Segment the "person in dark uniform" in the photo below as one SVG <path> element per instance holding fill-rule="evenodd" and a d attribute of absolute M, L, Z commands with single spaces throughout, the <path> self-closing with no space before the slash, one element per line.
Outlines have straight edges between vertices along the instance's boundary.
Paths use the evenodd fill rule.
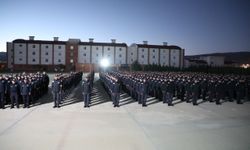
<path fill-rule="evenodd" d="M 191 86 L 192 94 L 192 101 L 193 105 L 198 105 L 197 102 L 199 94 L 199 84 L 198 80 L 195 80 Z"/>
<path fill-rule="evenodd" d="M 147 106 L 146 102 L 147 98 L 147 91 L 148 85 L 146 80 L 144 79 L 142 82 L 141 87 L 140 85 L 141 97 L 140 96 L 141 100 L 140 100 L 142 104 L 143 107 L 146 107 Z"/>
<path fill-rule="evenodd" d="M 114 103 L 114 107 L 119 107 L 120 93 L 120 85 L 119 80 L 115 80 L 114 83 L 113 87 L 113 91 L 112 95 L 113 93 Z"/>
<path fill-rule="evenodd" d="M 29 103 L 30 105 L 29 101 L 29 97 L 31 94 L 31 86 L 30 85 L 27 81 L 27 79 L 24 79 L 24 81 L 21 86 L 20 92 L 22 96 L 24 105 L 24 108 L 27 108 L 25 107 L 29 108 Z"/>
<path fill-rule="evenodd" d="M 174 91 L 175 87 L 174 82 L 172 79 L 170 79 L 167 84 L 168 85 L 167 88 L 167 102 L 168 106 L 173 106 L 172 102 L 173 100 Z"/>
<path fill-rule="evenodd" d="M 162 99 L 163 103 L 167 103 L 167 84 L 165 79 L 162 83 L 161 87 L 162 95 Z"/>
<path fill-rule="evenodd" d="M 222 99 L 223 93 L 223 87 L 224 89 L 223 84 L 221 81 L 219 81 L 215 84 L 215 88 L 216 92 L 215 90 L 216 100 L 216 104 L 219 105 L 221 104 L 220 100 Z"/>
<path fill-rule="evenodd" d="M 5 95 L 7 91 L 6 85 L 6 81 L 4 80 L 2 76 L 0 76 L 0 108 L 4 109 L 5 107 L 5 102 L 4 101 Z"/>
<path fill-rule="evenodd" d="M 59 109 L 60 105 L 60 103 L 61 99 L 60 101 L 62 90 L 62 83 L 59 81 L 57 77 L 55 77 L 53 82 L 52 83 L 52 91 L 54 103 L 54 108 L 58 107 Z"/>
<path fill-rule="evenodd" d="M 89 103 L 90 105 L 90 97 L 91 89 L 90 82 L 88 78 L 87 77 L 85 81 L 83 81 L 82 85 L 83 89 L 83 93 L 81 94 L 83 94 L 84 106 L 85 107 L 90 107 Z"/>
<path fill-rule="evenodd" d="M 18 85 L 15 80 L 12 80 L 10 86 L 10 94 L 11 104 L 11 108 L 14 108 L 15 103 L 18 109 L 19 107 L 19 101 L 18 97 L 19 89 Z"/>
<path fill-rule="evenodd" d="M 245 80 L 241 79 L 240 79 L 236 85 L 236 100 L 237 104 L 243 104 L 242 100 L 244 96 L 245 88 Z"/>

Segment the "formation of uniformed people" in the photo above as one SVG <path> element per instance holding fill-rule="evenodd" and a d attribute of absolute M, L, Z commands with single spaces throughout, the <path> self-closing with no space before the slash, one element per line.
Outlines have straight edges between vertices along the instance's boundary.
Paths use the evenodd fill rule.
<path fill-rule="evenodd" d="M 101 72 L 100 74 L 99 72 L 100 79 L 102 82 L 104 86 L 104 88 L 106 91 L 110 96 L 112 100 L 114 107 L 119 107 L 120 95 L 121 86 L 120 83 L 119 79 L 112 75 L 112 73 L 105 73 Z"/>
<path fill-rule="evenodd" d="M 84 105 L 84 107 L 90 107 L 91 99 L 90 99 L 92 88 L 93 90 L 94 75 L 94 71 L 90 72 L 90 73 L 86 75 L 86 77 L 82 82 L 82 90 Z"/>
<path fill-rule="evenodd" d="M 10 103 L 12 109 L 16 105 L 17 108 L 19 108 L 19 104 L 23 102 L 23 107 L 25 108 L 29 108 L 31 103 L 32 103 L 43 95 L 48 91 L 49 78 L 47 74 L 45 72 L 43 73 L 38 72 L 36 73 L 28 73 L 30 74 L 24 73 L 20 74 L 4 75 L 0 75 L 0 106 L 3 110 L 5 108 L 5 104 Z"/>
<path fill-rule="evenodd" d="M 57 74 L 54 76 L 54 80 L 52 81 L 51 88 L 52 93 L 54 102 L 54 106 L 52 107 L 57 108 L 55 107 L 59 108 L 62 103 L 63 99 L 65 96 L 65 92 L 70 89 L 73 85 L 76 86 L 80 81 L 81 83 L 82 77 L 82 72 L 72 72 L 69 74 Z"/>
<path fill-rule="evenodd" d="M 221 75 L 200 73 L 186 72 L 121 72 L 110 72 L 101 74 L 101 79 L 107 84 L 105 84 L 108 89 L 112 89 L 111 83 L 116 80 L 120 82 L 124 90 L 133 98 L 138 101 L 138 103 L 143 105 L 141 106 L 146 106 L 146 100 L 147 96 L 155 97 L 162 101 L 170 106 L 173 106 L 173 99 L 175 98 L 179 99 L 188 103 L 192 102 L 193 105 L 198 105 L 198 100 L 201 99 L 206 100 L 210 102 L 214 102 L 218 105 L 221 104 L 222 100 L 232 101 L 236 101 L 237 104 L 242 104 L 246 100 L 250 100 L 249 96 L 250 90 L 250 76 L 228 75 Z"/>

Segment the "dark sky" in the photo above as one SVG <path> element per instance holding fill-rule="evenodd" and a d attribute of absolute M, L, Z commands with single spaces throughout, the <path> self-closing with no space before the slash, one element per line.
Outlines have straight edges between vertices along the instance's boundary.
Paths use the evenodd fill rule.
<path fill-rule="evenodd" d="M 66 40 L 69 38 L 79 38 L 83 41 L 87 41 L 90 37 L 95 38 L 95 41 L 109 42 L 111 38 L 115 38 L 119 42 L 125 42 L 129 45 L 132 43 L 142 43 L 143 40 L 148 40 L 150 44 L 161 44 L 165 41 L 171 44 L 180 46 L 185 49 L 187 55 L 194 54 L 234 51 L 250 51 L 250 0 L 125 0 L 69 0 L 65 1 L 61 0 L 0 0 L 0 51 L 5 51 L 6 47 L 6 41 L 11 41 L 17 38 L 23 38 L 27 39 L 29 35 L 34 35 L 37 39 L 50 40 L 55 36 L 59 36 L 61 40 Z"/>

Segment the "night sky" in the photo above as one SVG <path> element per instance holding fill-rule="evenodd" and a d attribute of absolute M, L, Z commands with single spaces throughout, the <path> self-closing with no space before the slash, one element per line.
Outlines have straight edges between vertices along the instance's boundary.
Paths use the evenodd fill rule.
<path fill-rule="evenodd" d="M 125 0 L 69 0 L 65 1 L 61 0 L 0 0 L 0 51 L 6 51 L 6 41 L 11 41 L 17 38 L 22 38 L 27 39 L 29 35 L 34 35 L 36 39 L 43 40 L 52 40 L 53 36 L 58 36 L 60 40 L 68 40 L 68 38 L 79 38 L 83 41 L 87 41 L 90 37 L 100 42 L 110 42 L 110 39 L 115 38 L 119 42 L 125 42 L 129 45 L 133 43 L 142 43 L 143 39 L 149 41 L 149 44 L 162 44 L 162 42 L 167 42 L 171 45 L 178 45 L 186 50 L 185 55 L 219 52 L 246 51 L 250 51 L 250 0 Z"/>

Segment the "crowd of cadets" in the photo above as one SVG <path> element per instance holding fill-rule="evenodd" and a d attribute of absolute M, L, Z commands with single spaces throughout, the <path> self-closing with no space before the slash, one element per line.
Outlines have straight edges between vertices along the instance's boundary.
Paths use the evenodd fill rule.
<path fill-rule="evenodd" d="M 38 99 L 48 91 L 49 78 L 47 74 L 45 72 L 43 73 L 38 72 L 36 73 L 32 73 L 26 74 L 28 73 L 16 74 L 4 75 L 0 75 L 0 106 L 3 110 L 5 108 L 5 104 L 11 104 L 10 108 L 14 108 L 15 104 L 17 108 L 19 108 L 19 104 L 22 103 L 24 108 L 29 108 L 30 104 L 34 102 L 34 101 Z"/>
<path fill-rule="evenodd" d="M 250 100 L 250 76 L 226 75 L 219 75 L 202 73 L 186 72 L 144 72 L 111 72 L 100 74 L 101 80 L 103 81 L 108 92 L 115 95 L 120 92 L 120 88 L 115 88 L 121 84 L 122 88 L 126 92 L 140 104 L 142 104 L 142 106 L 146 106 L 146 102 L 147 96 L 155 97 L 162 101 L 170 106 L 173 106 L 173 98 L 175 97 L 180 100 L 188 103 L 192 102 L 193 105 L 198 105 L 197 101 L 201 98 L 204 101 L 214 102 L 218 105 L 221 104 L 221 100 L 226 100 L 232 102 L 235 100 L 237 104 L 242 104 L 246 100 Z M 113 102 L 117 100 L 120 97 L 116 96 L 112 98 Z M 118 102 L 119 105 L 119 99 Z"/>
<path fill-rule="evenodd" d="M 82 72 L 72 72 L 69 74 L 61 74 L 63 73 L 57 74 L 55 75 L 51 85 L 51 89 L 53 97 L 54 102 L 54 106 L 52 107 L 57 108 L 55 107 L 59 108 L 63 101 L 63 98 L 67 95 L 65 94 L 72 86 L 76 87 L 79 82 L 81 82 L 82 78 Z"/>
<path fill-rule="evenodd" d="M 90 107 L 91 102 L 90 100 L 91 92 L 93 88 L 94 76 L 95 74 L 93 70 L 91 73 L 90 71 L 89 75 L 88 73 L 82 82 L 82 90 L 84 105 L 84 107 Z"/>

